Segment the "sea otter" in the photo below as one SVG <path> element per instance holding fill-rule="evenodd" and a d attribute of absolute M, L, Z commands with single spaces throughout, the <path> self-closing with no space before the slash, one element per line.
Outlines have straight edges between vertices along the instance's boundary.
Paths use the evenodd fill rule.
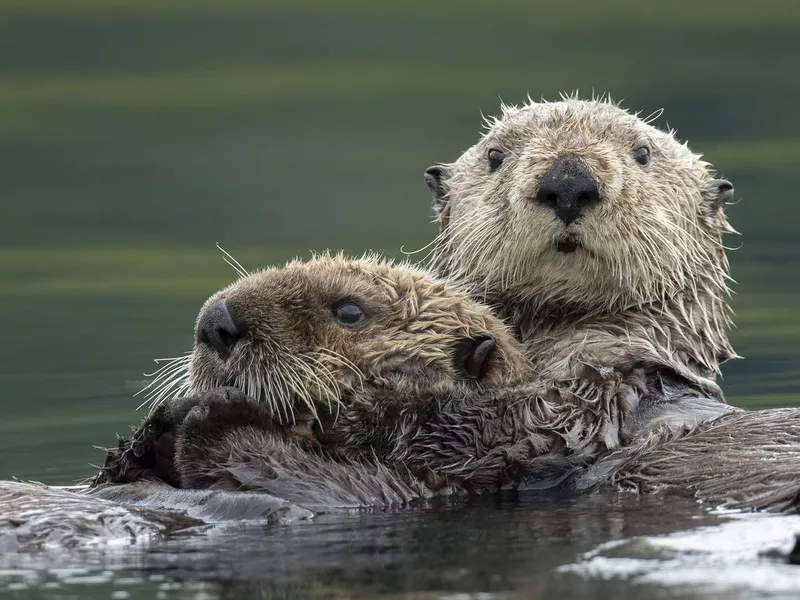
<path fill-rule="evenodd" d="M 186 380 L 190 395 L 160 404 L 109 459 L 97 482 L 106 484 L 157 478 L 179 487 L 263 491 L 299 503 L 327 506 L 392 506 L 443 494 L 557 487 L 581 490 L 610 485 L 643 491 L 669 490 L 716 504 L 781 511 L 797 511 L 800 479 L 793 476 L 796 452 L 800 449 L 800 409 L 748 412 L 725 406 L 726 415 L 702 422 L 687 413 L 683 426 L 673 419 L 666 427 L 657 411 L 630 436 L 624 422 L 653 394 L 647 376 L 587 365 L 577 380 L 541 380 L 519 345 L 487 308 L 421 271 L 374 262 L 325 258 L 250 275 L 210 298 L 197 320 L 195 350 L 164 379 Z M 318 363 L 320 356 L 336 356 L 334 363 Z"/>
<path fill-rule="evenodd" d="M 563 480 L 568 472 L 619 446 L 624 418 L 644 383 L 632 372 L 623 377 L 615 370 L 588 367 L 580 373 L 583 383 L 535 379 L 532 366 L 504 324 L 485 307 L 454 288 L 409 265 L 395 265 L 373 258 L 351 261 L 338 256 L 326 256 L 248 275 L 208 299 L 197 320 L 194 350 L 187 359 L 179 359 L 154 386 L 159 389 L 185 382 L 188 396 L 159 404 L 129 441 L 112 453 L 97 483 L 119 483 L 154 478 L 185 488 L 216 486 L 235 490 L 261 480 L 258 487 L 288 500 L 309 503 L 309 498 L 282 487 L 280 474 L 303 462 L 296 449 L 307 451 L 308 468 L 295 467 L 290 486 L 303 487 L 316 472 L 330 488 L 331 473 L 349 464 L 353 482 L 370 474 L 384 481 L 387 468 L 403 486 L 402 496 L 425 495 L 454 490 L 482 492 L 515 485 L 517 465 L 541 465 L 540 486 Z"/>
<path fill-rule="evenodd" d="M 653 390 L 660 384 L 668 389 L 644 402 L 642 409 L 651 417 L 657 412 L 681 425 L 681 410 L 703 420 L 728 411 L 702 398 L 723 401 L 723 393 L 714 381 L 721 363 L 736 356 L 729 341 L 728 266 L 721 235 L 732 231 L 722 208 L 732 199 L 733 187 L 728 180 L 714 178 L 710 166 L 670 133 L 660 130 L 609 101 L 566 98 L 559 102 L 530 102 L 522 106 L 503 106 L 501 117 L 488 120 L 488 131 L 453 163 L 430 166 L 424 175 L 433 196 L 440 233 L 433 249 L 432 270 L 469 290 L 477 299 L 489 303 L 513 327 L 541 378 L 566 379 L 586 364 L 622 369 L 645 368 Z M 673 402 L 687 393 L 701 400 Z M 672 407 L 655 406 L 666 400 Z"/>
<path fill-rule="evenodd" d="M 394 265 L 374 257 L 351 261 L 339 256 L 324 256 L 245 276 L 204 303 L 196 324 L 194 349 L 187 359 L 178 359 L 154 384 L 156 390 L 184 386 L 188 395 L 158 403 L 129 441 L 122 439 L 89 490 L 61 490 L 17 482 L 0 483 L 0 539 L 22 550 L 56 538 L 78 546 L 100 536 L 119 535 L 141 538 L 231 518 L 268 517 L 284 509 L 302 513 L 309 508 L 399 506 L 441 495 L 479 493 L 517 485 L 521 470 L 535 470 L 537 487 L 553 487 L 595 458 L 620 447 L 622 424 L 642 382 L 634 377 L 624 378 L 612 369 L 585 369 L 586 390 L 576 389 L 572 382 L 537 381 L 520 345 L 492 311 L 456 289 L 409 265 Z"/>
<path fill-rule="evenodd" d="M 580 382 L 538 380 L 520 345 L 488 308 L 422 271 L 373 260 L 346 261 L 336 256 L 248 275 L 208 301 L 197 319 L 195 348 L 187 360 L 177 361 L 155 385 L 186 384 L 190 395 L 159 403 L 130 440 L 122 440 L 89 491 L 61 490 L 8 481 L 0 485 L 0 507 L 8 519 L 0 523 L 1 549 L 24 550 L 45 541 L 56 522 L 56 541 L 77 546 L 107 535 L 150 537 L 228 519 L 308 517 L 313 509 L 401 506 L 442 495 L 489 492 L 503 488 L 531 489 L 554 488 L 583 489 L 614 485 L 648 491 L 664 489 L 738 507 L 796 511 L 800 486 L 793 476 L 795 450 L 800 449 L 800 410 L 739 412 L 709 422 L 673 429 L 648 424 L 627 444 L 624 423 L 648 392 L 648 380 L 608 368 L 585 367 Z"/>

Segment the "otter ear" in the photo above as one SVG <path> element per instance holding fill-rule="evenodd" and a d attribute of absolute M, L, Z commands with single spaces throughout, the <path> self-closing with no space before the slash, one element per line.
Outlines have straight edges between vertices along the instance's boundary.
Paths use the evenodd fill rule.
<path fill-rule="evenodd" d="M 713 179 L 706 184 L 702 194 L 703 196 L 704 213 L 708 216 L 712 217 L 718 213 L 723 206 L 731 201 L 734 193 L 734 188 L 732 183 L 725 179 Z"/>
<path fill-rule="evenodd" d="M 449 190 L 447 183 L 449 173 L 447 169 L 440 165 L 434 165 L 425 169 L 424 176 L 425 180 L 432 194 L 434 201 L 434 209 L 438 224 L 443 228 L 447 221 L 449 214 L 449 210 L 447 198 L 447 194 Z"/>
<path fill-rule="evenodd" d="M 485 376 L 488 366 L 488 360 L 495 346 L 495 341 L 493 336 L 488 333 L 481 333 L 471 337 L 463 338 L 457 343 L 454 357 L 456 369 L 466 374 L 468 377 L 480 380 Z"/>

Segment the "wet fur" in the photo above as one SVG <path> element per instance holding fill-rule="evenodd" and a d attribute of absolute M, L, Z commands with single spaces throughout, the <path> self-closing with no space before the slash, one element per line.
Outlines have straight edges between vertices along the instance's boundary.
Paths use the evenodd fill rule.
<path fill-rule="evenodd" d="M 366 363 L 345 344 L 353 332 L 345 332 L 338 341 L 346 359 L 361 368 L 357 386 L 339 386 L 340 395 L 332 404 L 327 396 L 306 398 L 315 406 L 314 418 L 298 434 L 298 422 L 285 422 L 286 410 L 262 400 L 263 392 L 251 398 L 236 389 L 219 387 L 230 375 L 227 364 L 211 358 L 219 378 L 192 385 L 208 386 L 195 395 L 159 405 L 120 451 L 111 452 L 97 483 L 118 483 L 141 477 L 159 479 L 184 488 L 208 488 L 264 492 L 314 506 L 383 507 L 409 504 L 437 495 L 492 492 L 503 488 L 540 489 L 562 486 L 585 488 L 615 484 L 652 492 L 662 477 L 663 487 L 712 501 L 726 501 L 710 483 L 696 482 L 699 473 L 713 473 L 713 462 L 705 471 L 692 464 L 715 458 L 721 464 L 734 464 L 740 443 L 748 443 L 765 456 L 781 452 L 792 456 L 796 439 L 787 436 L 785 447 L 773 443 L 782 427 L 783 412 L 743 413 L 704 394 L 671 371 L 655 372 L 632 363 L 623 370 L 585 365 L 575 378 L 560 381 L 533 377 L 519 362 L 521 348 L 497 321 L 462 294 L 444 285 L 416 285 L 419 316 L 427 306 L 457 305 L 462 324 L 456 329 L 447 321 L 441 330 L 433 316 L 422 316 L 426 342 L 440 347 L 410 354 L 438 358 L 433 363 Z M 224 291 L 252 316 L 263 315 L 285 289 L 299 289 L 282 280 L 330 278 L 328 262 L 249 276 Z M 495 355 L 481 381 L 467 376 L 456 367 L 463 358 L 463 332 L 480 337 L 490 330 L 503 354 Z M 377 323 L 356 338 L 358 345 L 370 345 L 369 336 L 401 335 L 407 345 L 415 340 L 417 319 L 402 311 L 377 314 L 392 321 Z M 749 415 L 771 425 L 768 435 L 737 435 L 736 426 L 747 424 Z M 381 282 L 405 280 L 406 270 L 380 263 Z M 269 344 L 297 343 L 298 335 L 290 330 L 273 331 Z M 725 484 L 746 490 L 747 470 L 732 470 Z M 199 347 L 192 358 L 198 373 L 206 368 L 207 349 Z M 747 496 L 737 506 L 785 508 Z M 375 265 L 359 264 L 357 278 L 371 282 Z M 411 377 L 407 368 L 431 370 L 428 377 Z M 642 473 L 653 473 L 650 486 L 638 485 Z M 319 294 L 319 285 L 306 286 L 306 294 Z M 291 368 L 292 363 L 276 363 L 269 368 Z M 243 355 L 230 360 L 250 364 Z M 729 429 L 718 429 L 716 423 L 730 423 Z M 661 461 L 672 453 L 681 460 Z M 778 498 L 786 490 L 772 488 Z M 308 318 L 330 318 L 321 313 Z M 427 297 L 434 289 L 437 301 Z"/>
<path fill-rule="evenodd" d="M 736 356 L 728 340 L 728 266 L 721 235 L 732 231 L 722 209 L 733 193 L 729 182 L 714 179 L 708 163 L 676 140 L 672 132 L 661 131 L 609 101 L 566 98 L 559 102 L 531 102 L 522 106 L 504 106 L 500 117 L 487 120 L 487 133 L 455 162 L 439 166 L 439 177 L 430 180 L 440 232 L 435 242 L 432 264 L 434 271 L 469 290 L 477 299 L 489 303 L 516 331 L 541 378 L 567 379 L 584 364 L 622 369 L 646 366 L 653 373 L 664 373 L 706 396 L 724 400 L 715 378 L 721 363 Z M 601 201 L 568 227 L 558 220 L 551 209 L 534 201 L 541 177 L 564 155 L 576 156 L 599 184 Z M 652 162 L 644 169 L 634 161 L 631 152 L 642 144 L 651 148 Z M 491 173 L 486 156 L 491 147 L 505 151 L 504 164 Z M 557 241 L 573 239 L 580 244 L 572 254 L 557 251 Z"/>
<path fill-rule="evenodd" d="M 626 415 L 638 392 L 642 381 L 623 381 L 613 370 L 585 375 L 593 380 L 577 393 L 571 384 L 523 383 L 491 389 L 463 382 L 415 385 L 402 376 L 366 382 L 361 390 L 341 400 L 335 413 L 320 412 L 314 430 L 314 444 L 282 423 L 268 404 L 254 401 L 235 388 L 215 388 L 196 397 L 184 398 L 174 405 L 164 404 L 151 413 L 129 441 L 123 439 L 118 449 L 110 451 L 104 468 L 94 485 L 124 483 L 140 478 L 161 480 L 177 487 L 261 491 L 311 507 L 390 507 L 438 495 L 491 492 L 518 484 L 521 465 L 537 469 L 540 488 L 556 487 L 578 468 L 621 446 Z M 171 454 L 175 461 L 163 459 Z"/>
<path fill-rule="evenodd" d="M 689 494 L 713 507 L 720 505 L 730 509 L 763 510 L 774 512 L 797 512 L 800 508 L 800 475 L 798 468 L 800 457 L 800 408 L 786 408 L 757 411 L 739 411 L 698 425 L 675 428 L 658 427 L 638 438 L 635 442 L 604 457 L 575 480 L 574 484 L 579 490 L 610 483 L 623 489 L 638 492 L 659 492 Z"/>
<path fill-rule="evenodd" d="M 632 431 L 625 429 L 625 417 L 649 383 L 633 368 L 625 378 L 617 370 L 587 367 L 568 380 L 537 379 L 521 348 L 500 320 L 464 293 L 406 265 L 393 265 L 373 258 L 354 261 L 328 256 L 248 275 L 210 298 L 206 306 L 222 298 L 243 334 L 229 355 L 221 356 L 199 337 L 189 361 L 181 363 L 187 374 L 175 370 L 173 377 L 188 379 L 189 397 L 157 405 L 134 435 L 110 453 L 97 483 L 123 483 L 143 478 L 156 479 L 181 487 L 223 487 L 227 489 L 252 486 L 254 460 L 275 477 L 261 477 L 261 488 L 293 499 L 301 496 L 276 487 L 287 471 L 295 472 L 295 485 L 316 498 L 307 483 L 317 475 L 330 486 L 341 468 L 371 473 L 377 488 L 386 485 L 391 470 L 394 492 L 371 494 L 406 500 L 411 496 L 452 491 L 484 492 L 515 485 L 515 465 L 526 462 L 552 464 L 554 456 L 567 455 L 579 465 L 620 446 Z M 331 307 L 343 299 L 358 300 L 369 317 L 355 329 L 334 323 Z M 259 381 L 259 386 L 237 385 L 244 393 L 221 385 Z M 320 356 L 338 357 L 321 371 Z M 288 393 L 280 382 L 302 382 Z M 298 456 L 308 459 L 308 468 L 299 468 Z"/>

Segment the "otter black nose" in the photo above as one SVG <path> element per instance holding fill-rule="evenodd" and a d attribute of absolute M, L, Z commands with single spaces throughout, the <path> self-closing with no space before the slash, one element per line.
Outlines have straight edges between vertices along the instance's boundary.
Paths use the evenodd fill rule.
<path fill-rule="evenodd" d="M 240 336 L 239 331 L 233 321 L 224 300 L 218 300 L 205 309 L 199 319 L 196 334 L 196 338 L 198 342 L 207 344 L 216 350 L 220 357 L 225 358 L 230 354 L 231 350 Z"/>
<path fill-rule="evenodd" d="M 577 219 L 582 213 L 585 208 L 600 201 L 599 190 L 596 180 L 588 173 L 579 160 L 573 157 L 562 157 L 542 179 L 536 198 L 537 201 L 553 209 L 557 217 L 568 225 Z"/>

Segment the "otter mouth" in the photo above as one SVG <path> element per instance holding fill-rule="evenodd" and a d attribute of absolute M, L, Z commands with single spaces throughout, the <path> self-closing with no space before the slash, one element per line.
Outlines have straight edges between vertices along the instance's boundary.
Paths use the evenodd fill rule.
<path fill-rule="evenodd" d="M 581 247 L 579 240 L 575 236 L 570 236 L 557 241 L 555 245 L 557 252 L 564 254 L 569 254 L 574 253 L 577 249 Z"/>

